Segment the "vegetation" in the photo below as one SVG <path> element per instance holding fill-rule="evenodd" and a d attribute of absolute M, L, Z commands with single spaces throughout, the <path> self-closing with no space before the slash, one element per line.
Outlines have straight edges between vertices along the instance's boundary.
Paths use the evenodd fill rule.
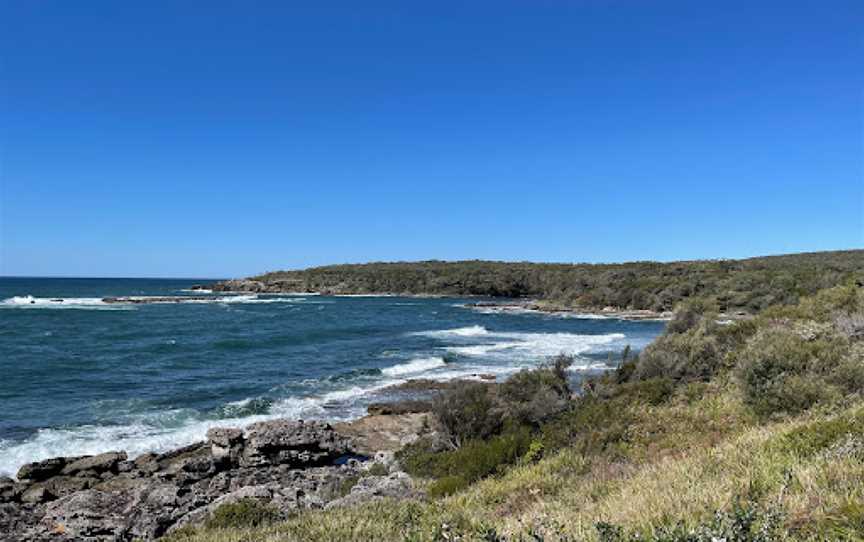
<path fill-rule="evenodd" d="M 463 296 L 524 297 L 539 298 L 548 306 L 601 308 L 608 306 L 630 309 L 671 310 L 682 301 L 698 297 L 722 312 L 755 312 L 775 304 L 794 304 L 802 297 L 842 283 L 864 269 L 864 250 L 774 256 L 739 260 L 688 261 L 671 263 L 639 262 L 616 264 L 542 264 L 522 262 L 515 263 L 482 261 L 387 263 L 325 266 L 303 270 L 270 272 L 253 278 L 283 291 L 317 291 L 337 293 L 398 293 Z"/>
<path fill-rule="evenodd" d="M 279 517 L 278 511 L 270 505 L 250 497 L 236 502 L 224 504 L 218 507 L 205 522 L 205 528 L 217 530 L 218 529 L 259 527 L 275 522 Z"/>
<path fill-rule="evenodd" d="M 399 454 L 404 467 L 418 478 L 428 480 L 428 501 L 380 501 L 345 510 L 303 512 L 285 522 L 252 529 L 214 529 L 210 526 L 177 534 L 174 541 L 306 540 L 525 541 L 684 541 L 864 540 L 864 335 L 864 288 L 853 281 L 801 299 L 798 304 L 773 307 L 748 320 L 730 323 L 717 320 L 712 300 L 685 304 L 665 334 L 635 358 L 626 353 L 618 369 L 586 383 L 576 399 L 568 399 L 564 358 L 498 386 L 476 385 L 458 388 L 438 398 L 437 412 L 450 411 L 444 423 L 450 442 L 442 449 L 421 441 Z"/>

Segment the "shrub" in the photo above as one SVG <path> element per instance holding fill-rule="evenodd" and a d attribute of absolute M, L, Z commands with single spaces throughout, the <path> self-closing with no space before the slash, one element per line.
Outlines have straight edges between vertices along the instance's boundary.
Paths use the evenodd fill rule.
<path fill-rule="evenodd" d="M 849 435 L 859 435 L 864 434 L 864 413 L 859 413 L 854 416 L 847 416 L 814 422 L 794 429 L 782 437 L 779 442 L 780 448 L 785 451 L 789 451 L 801 457 L 808 457 L 824 451 L 844 439 Z"/>
<path fill-rule="evenodd" d="M 275 522 L 279 519 L 279 513 L 273 506 L 251 498 L 246 498 L 235 502 L 222 505 L 215 510 L 205 523 L 205 528 L 212 529 L 247 528 L 257 527 Z"/>
<path fill-rule="evenodd" d="M 846 343 L 835 336 L 814 338 L 804 337 L 788 327 L 772 327 L 758 333 L 739 354 L 737 372 L 746 403 L 760 416 L 769 416 L 776 413 L 794 414 L 810 408 L 813 404 L 847 390 L 844 382 L 841 386 L 832 384 L 831 380 L 836 380 L 837 375 L 831 376 L 839 368 L 848 349 Z"/>
<path fill-rule="evenodd" d="M 696 328 L 680 333 L 664 334 L 643 350 L 635 367 L 632 378 L 643 380 L 654 378 L 666 378 L 676 381 L 707 381 L 718 371 L 722 364 L 722 355 L 713 331 L 716 326 L 704 322 Z"/>
<path fill-rule="evenodd" d="M 365 473 L 371 476 L 384 476 L 389 473 L 388 468 L 382 463 L 374 463 Z"/>
<path fill-rule="evenodd" d="M 601 521 L 595 525 L 599 539 L 604 542 L 772 542 L 782 539 L 781 516 L 776 510 L 766 508 L 749 501 L 742 503 L 738 501 L 729 511 L 719 510 L 715 512 L 712 519 L 693 528 L 688 528 L 682 523 L 665 524 L 649 530 L 650 534 L 646 536 L 638 532 L 626 532 L 622 527 Z"/>
<path fill-rule="evenodd" d="M 432 483 L 427 490 L 427 495 L 431 498 L 437 498 L 451 495 L 469 486 L 471 484 L 460 476 L 455 476 L 451 475 L 439 479 Z"/>
<path fill-rule="evenodd" d="M 419 448 L 407 449 L 399 456 L 407 473 L 416 476 L 430 478 L 459 477 L 469 484 L 500 471 L 503 467 L 514 464 L 527 453 L 531 443 L 531 435 L 529 430 L 523 427 L 509 431 L 485 441 L 475 440 L 468 441 L 458 449 L 441 452 L 430 452 Z"/>
<path fill-rule="evenodd" d="M 626 442 L 628 429 L 634 420 L 628 402 L 619 398 L 611 399 L 604 399 L 594 396 L 586 396 L 579 400 L 573 408 L 543 425 L 540 439 L 546 449 L 555 450 L 571 446 L 575 451 L 584 455 L 596 455 L 618 451 Z"/>
<path fill-rule="evenodd" d="M 498 390 L 498 395 L 505 418 L 518 425 L 530 425 L 536 428 L 545 420 L 565 410 L 568 404 L 571 392 L 568 381 L 567 369 L 572 363 L 572 358 L 563 355 L 555 358 L 550 362 L 536 369 L 521 371 L 503 383 Z"/>
<path fill-rule="evenodd" d="M 439 394 L 433 402 L 433 411 L 442 425 L 450 445 L 454 448 L 458 448 L 465 442 L 472 439 L 485 439 L 500 432 L 503 422 L 503 413 L 496 399 L 493 386 L 476 382 L 459 382 L 446 392 Z"/>
<path fill-rule="evenodd" d="M 695 298 L 682 302 L 677 306 L 672 319 L 667 323 L 666 332 L 671 334 L 682 333 L 694 328 L 707 316 L 712 317 L 716 312 L 716 305 L 709 301 L 703 298 Z"/>

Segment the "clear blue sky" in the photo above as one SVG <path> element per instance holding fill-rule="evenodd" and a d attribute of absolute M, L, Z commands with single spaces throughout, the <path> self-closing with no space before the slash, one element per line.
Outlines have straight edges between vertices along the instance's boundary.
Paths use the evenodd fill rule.
<path fill-rule="evenodd" d="M 864 1 L 704 1 L 276 2 L 1 1 L 0 6 L 0 138 L 0 275 L 237 276 L 280 268 L 355 261 L 471 258 L 550 261 L 610 261 L 731 257 L 864 246 Z"/>

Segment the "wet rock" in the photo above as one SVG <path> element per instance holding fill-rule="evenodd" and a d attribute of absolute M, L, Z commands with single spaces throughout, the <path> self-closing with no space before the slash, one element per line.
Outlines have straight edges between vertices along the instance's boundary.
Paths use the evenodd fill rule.
<path fill-rule="evenodd" d="M 159 456 L 157 454 L 148 452 L 137 457 L 133 462 L 135 470 L 139 470 L 144 474 L 151 474 L 159 470 L 158 460 Z"/>
<path fill-rule="evenodd" d="M 22 481 L 33 482 L 43 481 L 61 472 L 69 459 L 62 457 L 56 457 L 41 461 L 26 464 L 21 467 L 17 474 L 17 478 Z"/>
<path fill-rule="evenodd" d="M 52 498 L 52 496 L 45 486 L 41 484 L 37 484 L 28 488 L 21 494 L 20 499 L 23 503 L 36 504 L 46 502 Z"/>
<path fill-rule="evenodd" d="M 7 477 L 0 477 L 0 503 L 10 502 L 16 499 L 20 492 L 19 484 L 12 479 Z"/>

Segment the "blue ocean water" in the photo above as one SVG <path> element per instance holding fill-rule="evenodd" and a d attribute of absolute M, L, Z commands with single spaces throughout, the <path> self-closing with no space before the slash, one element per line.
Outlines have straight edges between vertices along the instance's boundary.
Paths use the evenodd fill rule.
<path fill-rule="evenodd" d="M 274 417 L 347 419 L 363 415 L 367 404 L 394 396 L 388 387 L 411 378 L 454 379 L 489 373 L 501 378 L 560 353 L 574 354 L 573 377 L 606 369 L 609 353 L 616 355 L 628 344 L 639 350 L 663 330 L 663 323 L 555 315 L 466 307 L 477 299 L 207 294 L 207 299 L 165 304 L 105 304 L 101 298 L 112 296 L 200 296 L 187 290 L 202 280 L 0 278 L 0 474 L 13 474 L 22 463 L 53 456 L 87 454 L 122 448 L 132 456 L 142 452 L 166 450 L 202 439 L 209 426 L 238 426 Z"/>

